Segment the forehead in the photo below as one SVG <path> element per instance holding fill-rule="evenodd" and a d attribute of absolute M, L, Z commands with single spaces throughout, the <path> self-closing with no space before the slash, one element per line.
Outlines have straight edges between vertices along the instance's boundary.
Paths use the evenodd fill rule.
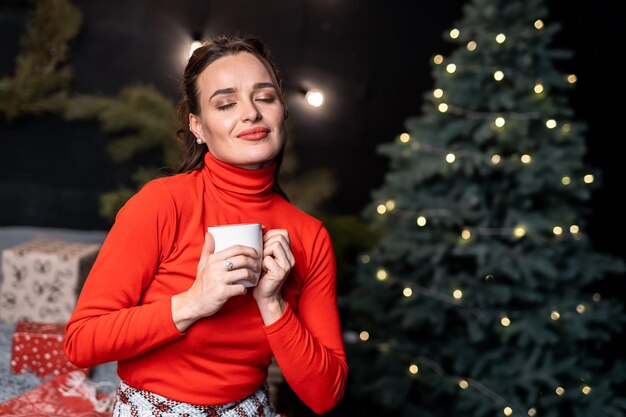
<path fill-rule="evenodd" d="M 272 82 L 272 79 L 265 65 L 255 56 L 246 52 L 242 52 L 237 54 L 224 56 L 216 60 L 207 66 L 200 75 L 199 79 L 199 86 L 201 91 L 207 89 L 212 90 L 224 88 L 240 88 L 248 84 L 253 84 L 261 82 Z"/>

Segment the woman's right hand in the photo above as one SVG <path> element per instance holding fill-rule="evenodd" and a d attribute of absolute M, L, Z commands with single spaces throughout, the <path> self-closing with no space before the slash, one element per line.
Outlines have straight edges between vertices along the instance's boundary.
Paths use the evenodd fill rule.
<path fill-rule="evenodd" d="M 255 280 L 261 269 L 261 258 L 254 248 L 238 245 L 230 247 L 214 254 L 214 240 L 211 234 L 207 232 L 198 265 L 196 279 L 188 291 L 172 296 L 172 318 L 179 331 L 183 332 L 198 319 L 213 315 L 231 298 L 246 293 L 246 287 L 241 284 L 235 284 L 236 281 L 245 280 Z M 232 262 L 232 267 L 229 271 L 225 266 L 226 259 Z"/>

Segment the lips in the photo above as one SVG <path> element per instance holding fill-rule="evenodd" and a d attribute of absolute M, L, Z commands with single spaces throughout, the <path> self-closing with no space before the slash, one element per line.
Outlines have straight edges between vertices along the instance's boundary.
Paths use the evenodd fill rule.
<path fill-rule="evenodd" d="M 264 138 L 269 134 L 270 130 L 264 127 L 256 127 L 254 128 L 248 129 L 241 132 L 236 137 L 245 140 L 255 141 L 256 140 L 260 140 Z"/>

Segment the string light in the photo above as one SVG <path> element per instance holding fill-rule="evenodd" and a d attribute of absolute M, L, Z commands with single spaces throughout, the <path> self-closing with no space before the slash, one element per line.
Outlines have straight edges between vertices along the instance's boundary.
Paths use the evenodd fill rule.
<path fill-rule="evenodd" d="M 494 72 L 493 76 L 496 81 L 501 81 L 504 77 L 504 73 L 500 70 L 498 70 Z"/>
<path fill-rule="evenodd" d="M 469 383 L 464 379 L 460 379 L 458 383 L 458 384 L 460 388 L 465 390 L 466 389 L 469 387 Z"/>
<path fill-rule="evenodd" d="M 553 119 L 550 119 L 546 121 L 546 127 L 550 128 L 548 129 L 553 129 L 557 126 L 557 122 Z"/>
<path fill-rule="evenodd" d="M 534 87 L 534 92 L 537 94 L 541 94 L 544 90 L 544 88 L 542 84 L 541 83 L 537 83 Z"/>
<path fill-rule="evenodd" d="M 559 387 L 556 388 L 555 391 L 558 396 L 562 396 L 565 392 L 565 389 L 559 386 Z"/>
<path fill-rule="evenodd" d="M 569 230 L 571 234 L 578 234 L 580 230 L 579 226 L 577 225 L 571 225 Z"/>
<path fill-rule="evenodd" d="M 460 32 L 457 28 L 453 28 L 455 29 L 450 30 L 449 34 L 450 38 L 455 39 L 459 38 Z"/>
<path fill-rule="evenodd" d="M 419 370 L 418 366 L 415 364 L 411 364 L 409 367 L 409 372 L 412 374 L 417 374 Z"/>
<path fill-rule="evenodd" d="M 423 216 L 418 216 L 416 220 L 417 225 L 421 227 L 425 226 L 427 222 L 426 218 Z"/>
<path fill-rule="evenodd" d="M 456 70 L 456 65 L 453 63 L 451 63 L 446 66 L 446 71 L 451 74 L 455 72 Z"/>
<path fill-rule="evenodd" d="M 409 142 L 410 138 L 410 135 L 407 133 L 402 133 L 399 138 L 402 143 L 406 143 Z"/>
<path fill-rule="evenodd" d="M 566 123 L 562 125 L 562 132 L 566 134 L 570 132 L 571 130 L 571 125 L 568 123 Z"/>
<path fill-rule="evenodd" d="M 456 157 L 453 153 L 448 153 L 445 158 L 447 163 L 451 164 L 455 161 Z"/>
<path fill-rule="evenodd" d="M 562 234 L 563 233 L 563 229 L 559 226 L 555 226 L 553 229 L 553 233 L 558 236 Z"/>
<path fill-rule="evenodd" d="M 502 33 L 499 34 L 495 37 L 497 43 L 501 44 L 505 42 L 506 38 L 506 36 Z"/>
<path fill-rule="evenodd" d="M 443 63 L 444 59 L 442 55 L 438 54 L 433 57 L 433 60 L 436 65 L 439 65 Z"/>
<path fill-rule="evenodd" d="M 588 395 L 591 391 L 591 387 L 587 386 L 585 386 L 580 390 L 582 391 L 584 395 Z"/>
<path fill-rule="evenodd" d="M 534 23 L 534 27 L 539 30 L 543 28 L 544 27 L 544 23 L 541 19 L 537 19 Z"/>
<path fill-rule="evenodd" d="M 561 181 L 563 185 L 569 185 L 571 182 L 571 178 L 569 176 L 566 176 L 562 177 Z"/>
<path fill-rule="evenodd" d="M 439 88 L 438 88 L 433 91 L 433 96 L 436 98 L 441 98 L 443 95 L 443 90 Z"/>
<path fill-rule="evenodd" d="M 366 254 L 361 256 L 361 262 L 364 264 L 368 264 L 371 260 L 370 256 Z"/>
<path fill-rule="evenodd" d="M 528 415 L 531 417 L 532 417 L 536 416 L 537 412 L 538 411 L 534 408 L 530 408 L 528 411 Z"/>
<path fill-rule="evenodd" d="M 475 41 L 471 41 L 467 43 L 466 48 L 470 51 L 474 51 L 477 47 L 477 43 Z"/>
<path fill-rule="evenodd" d="M 510 416 L 513 412 L 512 408 L 507 406 L 503 410 L 503 414 L 506 416 Z"/>
<path fill-rule="evenodd" d="M 516 228 L 515 226 L 513 233 L 515 237 L 520 238 L 524 237 L 526 233 L 526 231 L 525 227 L 521 226 L 517 226 Z"/>
<path fill-rule="evenodd" d="M 584 176 L 584 179 L 583 179 L 586 184 L 590 184 L 593 183 L 594 179 L 594 176 L 592 174 L 588 174 Z"/>
<path fill-rule="evenodd" d="M 455 289 L 453 292 L 453 297 L 458 300 L 459 300 L 463 297 L 463 293 L 462 292 L 460 289 Z"/>
<path fill-rule="evenodd" d="M 503 317 L 502 317 L 500 322 L 502 326 L 507 327 L 511 324 L 511 323 L 510 319 L 506 316 L 505 316 Z"/>
<path fill-rule="evenodd" d="M 366 331 L 362 331 L 359 333 L 359 337 L 361 341 L 366 341 L 368 340 L 370 336 L 368 332 Z"/>
<path fill-rule="evenodd" d="M 594 293 L 592 297 L 593 301 L 597 303 L 598 302 L 600 302 L 602 297 L 601 296 L 599 293 Z"/>
<path fill-rule="evenodd" d="M 376 209 L 378 214 L 382 215 L 383 214 L 387 211 L 387 207 L 383 204 L 379 204 Z"/>
<path fill-rule="evenodd" d="M 566 78 L 568 83 L 573 84 L 577 82 L 577 76 L 574 74 L 569 74 Z"/>
<path fill-rule="evenodd" d="M 496 154 L 493 154 L 491 158 L 491 162 L 493 165 L 497 165 L 501 162 L 501 158 L 500 155 Z"/>
<path fill-rule="evenodd" d="M 408 298 L 409 297 L 411 297 L 413 293 L 412 289 L 408 287 L 407 287 L 403 289 L 403 295 Z"/>
<path fill-rule="evenodd" d="M 560 318 L 560 313 L 557 311 L 555 310 L 551 312 L 550 316 L 553 321 L 559 320 Z"/>
<path fill-rule="evenodd" d="M 438 110 L 443 113 L 447 112 L 448 108 L 448 106 L 447 104 L 442 102 L 438 106 Z"/>
<path fill-rule="evenodd" d="M 494 276 L 490 274 L 488 274 L 485 276 L 485 280 L 488 281 L 490 281 L 494 279 Z"/>
<path fill-rule="evenodd" d="M 586 310 L 586 307 L 582 304 L 578 304 L 576 308 L 576 310 L 579 314 L 583 314 Z"/>
<path fill-rule="evenodd" d="M 471 237 L 471 233 L 469 229 L 468 228 L 464 228 L 461 233 L 461 235 L 462 239 L 467 240 L 469 240 Z"/>
<path fill-rule="evenodd" d="M 527 154 L 525 154 L 520 157 L 521 162 L 525 164 L 529 164 L 532 160 L 531 156 Z"/>
<path fill-rule="evenodd" d="M 388 277 L 387 271 L 381 268 L 377 270 L 376 277 L 379 281 L 385 281 Z"/>
<path fill-rule="evenodd" d="M 504 126 L 506 122 L 505 123 L 505 119 L 501 116 L 500 116 L 496 118 L 494 123 L 495 123 L 496 126 L 500 128 Z"/>
<path fill-rule="evenodd" d="M 385 208 L 386 206 L 387 210 L 392 211 L 395 207 L 395 201 L 393 200 L 388 200 L 385 204 Z"/>

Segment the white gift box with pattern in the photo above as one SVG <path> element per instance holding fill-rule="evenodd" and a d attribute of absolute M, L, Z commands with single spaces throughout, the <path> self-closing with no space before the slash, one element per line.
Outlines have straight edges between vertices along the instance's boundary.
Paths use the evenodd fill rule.
<path fill-rule="evenodd" d="M 0 289 L 0 319 L 10 323 L 21 321 L 30 321 L 52 323 L 65 323 L 71 316 L 79 293 L 100 249 L 100 245 L 44 239 L 36 239 L 2 250 L 2 285 Z"/>

